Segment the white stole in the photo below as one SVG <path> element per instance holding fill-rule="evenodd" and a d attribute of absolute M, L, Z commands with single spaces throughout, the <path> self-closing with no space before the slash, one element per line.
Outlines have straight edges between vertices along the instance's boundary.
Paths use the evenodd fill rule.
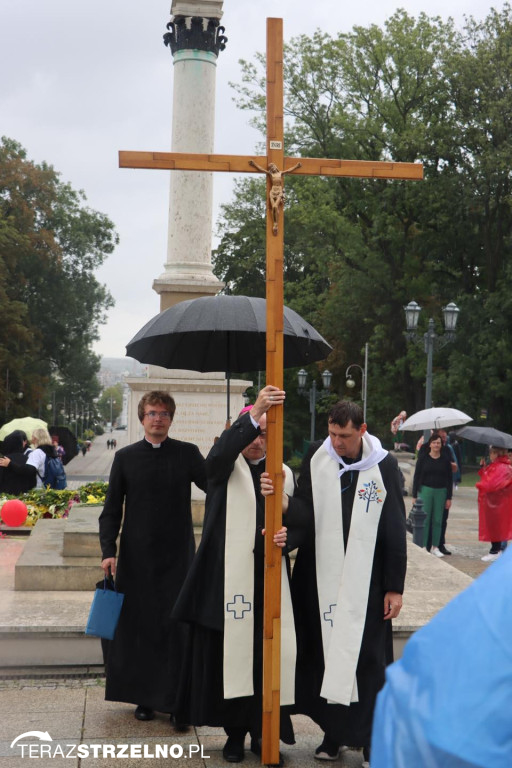
<path fill-rule="evenodd" d="M 358 700 L 356 673 L 365 621 L 378 525 L 386 494 L 378 464 L 359 472 L 352 510 L 350 529 L 346 552 L 344 546 L 341 492 L 339 476 L 339 464 L 322 446 L 311 459 L 311 471 L 315 524 L 316 571 L 325 666 L 321 695 L 331 703 L 347 705 Z M 372 452 L 371 443 L 363 437 L 363 460 Z"/>
<path fill-rule="evenodd" d="M 254 541 L 256 521 L 256 501 L 253 481 L 250 469 L 241 453 L 237 459 L 227 484 L 224 592 L 224 651 L 223 670 L 224 698 L 229 699 L 253 695 L 254 569 Z M 296 661 L 296 639 L 289 583 L 285 559 L 283 556 L 281 579 L 281 705 L 294 704 L 295 665 Z M 285 475 L 285 490 L 289 495 L 293 494 L 293 476 L 290 469 L 283 464 Z"/>

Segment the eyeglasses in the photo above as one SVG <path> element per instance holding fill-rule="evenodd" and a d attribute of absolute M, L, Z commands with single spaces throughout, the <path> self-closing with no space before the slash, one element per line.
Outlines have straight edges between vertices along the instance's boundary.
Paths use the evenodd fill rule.
<path fill-rule="evenodd" d="M 155 419 L 160 418 L 164 420 L 170 419 L 171 417 L 170 413 L 166 411 L 148 411 L 150 412 L 145 412 L 144 416 L 149 418 L 153 420 Z"/>

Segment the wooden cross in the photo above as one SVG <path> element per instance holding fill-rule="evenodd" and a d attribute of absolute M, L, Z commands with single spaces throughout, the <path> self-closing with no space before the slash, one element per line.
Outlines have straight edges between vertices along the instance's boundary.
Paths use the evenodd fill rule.
<path fill-rule="evenodd" d="M 283 389 L 283 191 L 285 174 L 318 175 L 386 179 L 418 180 L 423 178 L 422 164 L 285 157 L 284 152 L 283 121 L 283 38 L 282 19 L 267 19 L 267 120 L 266 157 L 156 152 L 140 152 L 120 151 L 119 156 L 119 167 L 131 168 L 248 173 L 267 173 L 268 211 L 267 215 L 266 296 L 267 301 L 266 382 Z M 273 543 L 273 535 L 282 525 L 281 502 L 283 485 L 282 470 L 283 448 L 283 408 L 274 406 L 267 414 L 267 449 L 266 468 L 273 480 L 275 495 L 266 498 L 264 632 L 263 715 L 262 764 L 278 765 L 279 761 L 281 552 Z"/>

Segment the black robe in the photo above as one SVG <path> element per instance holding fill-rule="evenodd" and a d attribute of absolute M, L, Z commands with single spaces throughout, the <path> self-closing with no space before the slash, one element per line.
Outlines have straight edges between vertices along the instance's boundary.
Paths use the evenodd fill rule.
<path fill-rule="evenodd" d="M 406 569 L 405 511 L 397 462 L 389 453 L 378 465 L 387 494 L 379 522 L 362 643 L 356 674 L 360 701 L 349 706 L 328 703 L 320 694 L 324 671 L 324 661 L 316 579 L 314 524 L 310 466 L 312 455 L 323 445 L 321 441 L 311 445 L 302 466 L 296 492 L 290 503 L 290 512 L 296 507 L 309 508 L 311 525 L 308 543 L 299 549 L 292 576 L 292 596 L 294 607 L 298 646 L 295 712 L 308 715 L 338 744 L 358 747 L 370 745 L 373 711 L 377 694 L 384 683 L 386 665 L 392 661 L 392 628 L 390 620 L 384 620 L 384 594 L 389 591 L 403 593 Z M 354 497 L 359 475 L 358 471 L 345 473 L 341 478 L 343 526 L 345 546 L 350 534 L 350 521 Z"/>
<path fill-rule="evenodd" d="M 26 464 L 27 459 L 29 454 L 25 454 L 21 452 L 11 452 L 5 454 L 12 462 L 6 467 L 0 467 L 0 493 L 10 495 L 18 495 L 26 492 L 36 487 L 37 479 L 37 475 L 35 467 Z"/>
<path fill-rule="evenodd" d="M 223 690 L 224 588 L 224 561 L 227 485 L 236 460 L 241 451 L 256 438 L 260 430 L 254 427 L 247 412 L 237 419 L 230 428 L 223 433 L 207 457 L 208 488 L 205 519 L 202 540 L 184 586 L 176 604 L 173 616 L 191 624 L 191 635 L 187 650 L 185 683 L 181 689 L 176 712 L 178 719 L 196 725 L 223 726 L 227 728 L 244 728 L 257 738 L 261 735 L 262 704 L 262 644 L 263 622 L 264 541 L 261 531 L 264 526 L 264 500 L 260 493 L 259 478 L 265 467 L 264 460 L 256 465 L 249 464 L 255 489 L 256 523 L 254 553 L 254 615 L 253 696 L 224 699 Z M 281 739 L 287 743 L 295 743 L 290 717 L 282 712 L 281 721 Z"/>
<path fill-rule="evenodd" d="M 125 507 L 115 584 L 125 597 L 119 622 L 113 641 L 104 644 L 106 659 L 106 699 L 133 703 L 164 712 L 172 712 L 179 679 L 186 636 L 185 628 L 171 618 L 171 612 L 194 556 L 195 547 L 191 511 L 191 482 L 206 491 L 206 476 L 204 459 L 196 445 L 168 438 L 156 449 L 146 439 L 118 450 L 113 461 L 105 505 L 99 519 L 102 558 L 116 556 L 116 543 Z"/>

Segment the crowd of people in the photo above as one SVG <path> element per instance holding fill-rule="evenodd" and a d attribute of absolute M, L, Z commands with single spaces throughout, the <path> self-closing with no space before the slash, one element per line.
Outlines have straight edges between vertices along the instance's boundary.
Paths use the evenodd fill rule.
<path fill-rule="evenodd" d="M 3 439 L 3 454 L 0 458 L 0 494 L 18 495 L 29 491 L 34 488 L 43 489 L 49 482 L 53 483 L 55 472 L 49 473 L 47 459 L 53 459 L 58 460 L 64 480 L 61 482 L 65 483 L 65 475 L 62 463 L 65 452 L 57 436 L 53 436 L 44 428 L 37 428 L 32 433 L 30 443 L 25 432 L 21 430 L 15 430 Z"/>

